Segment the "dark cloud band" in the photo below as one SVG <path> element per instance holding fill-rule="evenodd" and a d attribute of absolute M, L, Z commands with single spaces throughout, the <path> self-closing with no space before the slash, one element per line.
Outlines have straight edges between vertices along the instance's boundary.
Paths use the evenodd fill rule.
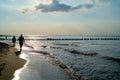
<path fill-rule="evenodd" d="M 90 9 L 94 7 L 95 6 L 95 2 L 97 1 L 100 1 L 105 2 L 109 0 L 91 0 L 93 3 L 91 3 L 81 4 L 75 7 L 73 7 L 73 6 L 62 3 L 61 3 L 57 0 L 53 0 L 51 4 L 40 4 L 36 6 L 34 6 L 34 7 L 36 11 L 40 10 L 42 12 L 46 12 L 44 13 L 51 12 L 68 12 L 79 9 L 84 8 Z M 23 10 L 23 13 L 25 13 L 29 11 L 29 9 L 27 8 Z"/>
<path fill-rule="evenodd" d="M 43 12 L 67 12 L 78 9 L 85 7 L 86 8 L 92 8 L 93 6 L 93 4 L 77 5 L 79 6 L 73 7 L 72 6 L 62 3 L 61 3 L 57 0 L 52 0 L 54 1 L 50 4 L 49 5 L 41 4 L 40 4 L 34 8 L 36 8 L 36 10 L 41 10 Z"/>

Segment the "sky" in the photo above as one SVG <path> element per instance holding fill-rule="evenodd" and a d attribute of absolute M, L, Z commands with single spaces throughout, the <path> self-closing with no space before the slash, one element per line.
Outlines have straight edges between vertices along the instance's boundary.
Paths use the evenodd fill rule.
<path fill-rule="evenodd" d="M 14 34 L 37 35 L 82 35 L 105 34 L 120 34 L 120 0 L 0 0 L 0 34 Z"/>

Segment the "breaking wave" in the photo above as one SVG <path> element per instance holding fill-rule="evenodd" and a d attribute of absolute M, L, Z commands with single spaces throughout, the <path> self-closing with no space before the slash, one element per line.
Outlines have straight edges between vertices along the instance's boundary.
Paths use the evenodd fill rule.
<path fill-rule="evenodd" d="M 119 63 L 120 63 L 120 58 L 118 58 L 107 56 L 102 57 L 107 60 L 111 60 L 116 62 Z"/>
<path fill-rule="evenodd" d="M 86 56 L 93 56 L 98 54 L 99 53 L 88 51 L 80 51 L 76 50 L 64 49 L 64 51 L 67 51 L 74 54 L 78 54 Z"/>

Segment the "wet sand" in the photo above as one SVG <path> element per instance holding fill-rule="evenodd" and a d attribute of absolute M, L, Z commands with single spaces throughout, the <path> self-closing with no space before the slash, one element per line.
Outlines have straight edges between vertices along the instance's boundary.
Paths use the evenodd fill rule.
<path fill-rule="evenodd" d="M 0 80 L 10 80 L 15 76 L 13 76 L 15 71 L 18 69 L 19 69 L 24 66 L 24 65 L 26 62 L 26 61 L 22 59 L 17 56 L 16 56 L 15 52 L 17 52 L 17 48 L 16 50 L 15 48 L 10 46 L 10 45 L 3 43 L 0 42 Z"/>

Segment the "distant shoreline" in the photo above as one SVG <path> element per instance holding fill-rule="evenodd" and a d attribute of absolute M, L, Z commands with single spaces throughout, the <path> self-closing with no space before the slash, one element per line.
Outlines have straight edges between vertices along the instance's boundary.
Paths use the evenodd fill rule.
<path fill-rule="evenodd" d="M 29 35 L 24 35 L 25 40 L 120 40 L 120 35 L 77 35 L 79 36 L 75 35 L 71 36 L 73 35 L 69 36 L 71 35 L 66 36 L 68 35 L 62 35 L 60 36 L 61 35 L 56 36 L 58 35 L 54 36 L 55 35 L 51 36 L 47 36 L 33 35 L 35 36 L 31 35 L 33 36 Z M 13 36 L 11 35 L 0 35 L 0 40 L 11 40 Z M 16 36 L 17 39 L 19 36 Z"/>
<path fill-rule="evenodd" d="M 48 38 L 44 39 L 24 39 L 27 40 L 50 40 L 48 41 L 57 40 L 120 40 L 120 38 Z M 10 39 L 5 39 L 8 40 L 12 40 Z M 2 40 L 4 40 L 3 38 Z M 0 38 L 0 40 L 1 40 L 1 39 Z"/>
<path fill-rule="evenodd" d="M 10 45 L 3 43 L 0 42 L 0 49 L 1 47 L 0 52 L 0 70 L 1 68 L 0 74 L 1 72 L 0 80 L 11 80 L 14 76 L 15 71 L 18 69 L 22 68 L 23 66 L 26 62 L 27 61 L 22 59 L 17 56 L 16 56 L 15 52 L 18 50 L 16 49 L 15 48 L 10 46 Z"/>

